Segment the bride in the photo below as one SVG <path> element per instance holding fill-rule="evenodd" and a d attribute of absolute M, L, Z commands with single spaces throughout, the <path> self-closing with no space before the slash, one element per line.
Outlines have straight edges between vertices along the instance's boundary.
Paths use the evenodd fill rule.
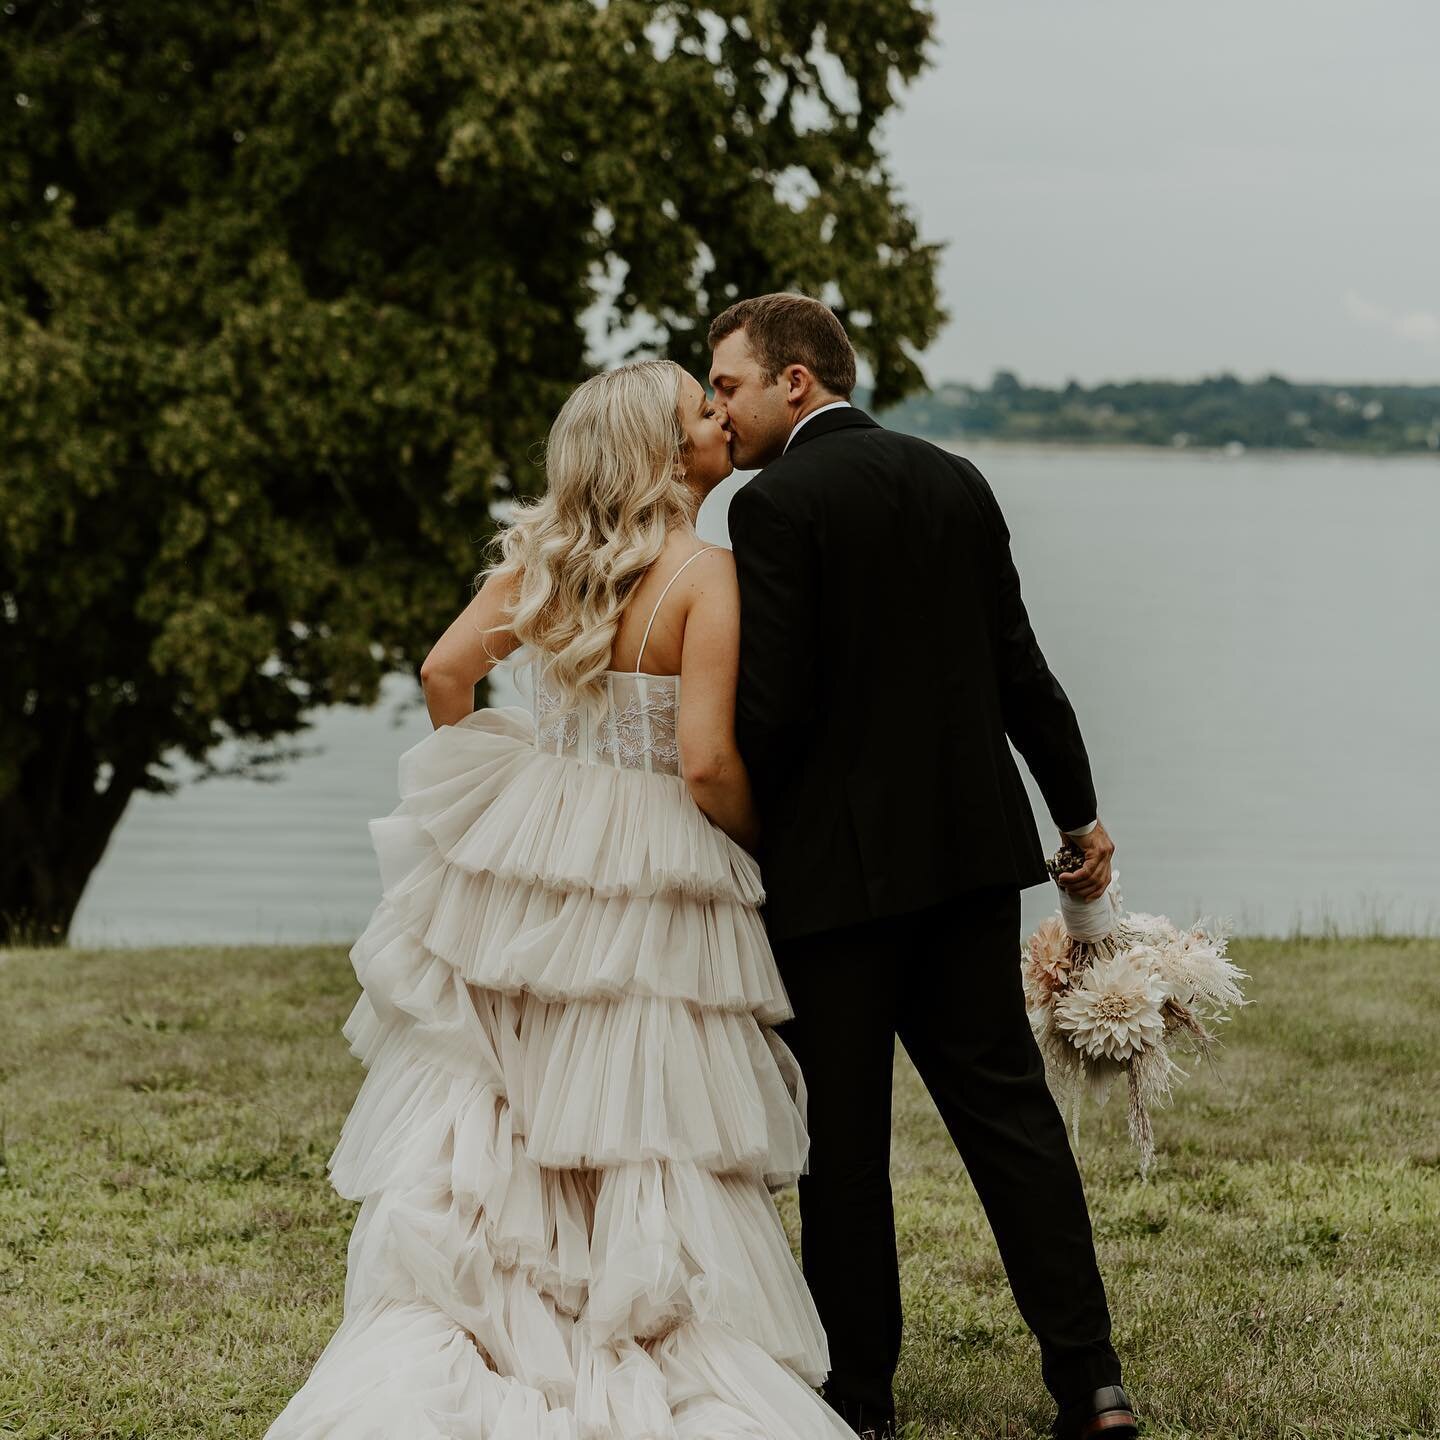
<path fill-rule="evenodd" d="M 642 362 L 591 378 L 567 400 L 548 437 L 546 496 L 518 513 L 477 596 L 435 645 L 421 672 L 434 732 L 400 758 L 400 806 L 372 824 L 384 896 L 350 954 L 363 991 L 343 1031 L 368 1071 L 329 1165 L 338 1192 L 362 1203 L 349 1246 L 343 1320 L 306 1382 L 268 1431 L 268 1440 L 426 1440 L 839 1440 L 853 1435 L 813 1390 L 829 1369 L 825 1337 L 770 1196 L 805 1166 L 804 1086 L 791 1054 L 769 1028 L 791 1014 L 760 920 L 755 811 L 732 731 L 740 607 L 731 553 L 699 542 L 693 524 L 701 499 L 731 471 L 727 433 L 696 380 L 669 362 Z M 472 710 L 474 683 L 512 653 L 532 681 L 532 707 Z"/>

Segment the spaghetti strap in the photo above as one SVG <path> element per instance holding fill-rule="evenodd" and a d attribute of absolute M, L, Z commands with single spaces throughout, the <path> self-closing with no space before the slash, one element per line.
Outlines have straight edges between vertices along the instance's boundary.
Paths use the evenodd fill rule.
<path fill-rule="evenodd" d="M 643 636 L 634 674 L 640 674 L 644 651 L 652 628 L 660 608 L 669 590 L 686 567 L 694 560 L 711 550 L 725 548 L 720 546 L 710 545 L 698 550 L 684 561 L 667 583 L 655 605 Z"/>

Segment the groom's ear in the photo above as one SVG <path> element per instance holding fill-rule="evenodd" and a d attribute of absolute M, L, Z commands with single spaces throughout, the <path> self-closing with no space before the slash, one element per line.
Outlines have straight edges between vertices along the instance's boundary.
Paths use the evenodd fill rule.
<path fill-rule="evenodd" d="M 787 388 L 787 400 L 800 403 L 810 397 L 816 386 L 815 378 L 809 368 L 800 364 L 793 364 L 786 367 L 783 372 Z"/>

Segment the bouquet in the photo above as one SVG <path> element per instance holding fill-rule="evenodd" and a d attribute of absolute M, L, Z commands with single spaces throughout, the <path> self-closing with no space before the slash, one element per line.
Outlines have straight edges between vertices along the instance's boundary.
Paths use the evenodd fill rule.
<path fill-rule="evenodd" d="M 1021 961 L 1027 1008 L 1052 1088 L 1078 1142 L 1079 1105 L 1087 1092 L 1103 1105 L 1116 1081 L 1124 1077 L 1128 1093 L 1127 1127 L 1139 1151 L 1142 1178 L 1148 1175 L 1155 1153 L 1150 1107 L 1169 1099 L 1174 1081 L 1186 1075 L 1170 1056 L 1172 1047 L 1184 1046 L 1208 1060 L 1216 1042 L 1211 1026 L 1226 1020 L 1228 1011 L 1245 1003 L 1239 982 L 1250 977 L 1225 956 L 1229 932 L 1222 926 L 1197 924 L 1184 932 L 1163 916 L 1122 910 L 1118 872 L 1099 900 L 1079 902 L 1060 889 L 1060 913 L 1041 923 L 1022 946 Z M 1084 857 L 1067 846 L 1048 862 L 1052 879 L 1080 867 Z"/>

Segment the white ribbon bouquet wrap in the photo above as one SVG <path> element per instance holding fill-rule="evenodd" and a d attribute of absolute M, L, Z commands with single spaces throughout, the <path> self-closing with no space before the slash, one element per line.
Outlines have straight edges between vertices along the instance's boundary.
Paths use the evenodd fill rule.
<path fill-rule="evenodd" d="M 1170 1056 L 1171 1046 L 1181 1044 L 1210 1059 L 1216 1042 L 1211 1026 L 1228 1018 L 1227 1011 L 1245 1003 L 1239 982 L 1250 977 L 1224 955 L 1229 935 L 1223 926 L 1198 924 L 1183 932 L 1166 917 L 1123 910 L 1117 872 L 1101 898 L 1088 902 L 1075 899 L 1058 885 L 1058 875 L 1079 867 L 1084 858 L 1067 847 L 1048 862 L 1059 891 L 1059 914 L 1041 923 L 1021 948 L 1021 965 L 1029 1017 L 1046 1064 L 1048 1079 L 1078 1143 L 1079 1105 L 1087 1092 L 1103 1104 L 1116 1080 L 1125 1077 L 1129 1132 L 1138 1149 L 1142 1177 L 1147 1175 L 1156 1155 L 1150 1108 L 1170 1098 L 1174 1080 L 1185 1074 Z"/>

